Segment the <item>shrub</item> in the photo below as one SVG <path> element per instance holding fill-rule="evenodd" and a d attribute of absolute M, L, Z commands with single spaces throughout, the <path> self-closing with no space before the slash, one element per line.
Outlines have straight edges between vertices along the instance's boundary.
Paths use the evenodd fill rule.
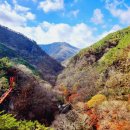
<path fill-rule="evenodd" d="M 53 130 L 48 128 L 49 127 L 45 127 L 45 126 L 40 124 L 39 122 L 35 121 L 36 122 L 29 121 L 23 120 L 25 121 L 18 121 L 10 114 L 3 114 L 3 112 L 0 112 L 0 130 Z"/>
<path fill-rule="evenodd" d="M 76 93 L 74 95 L 73 93 L 70 97 L 69 95 L 69 101 L 70 103 L 74 103 L 78 102 L 79 98 L 80 100 L 80 95 Z"/>
<path fill-rule="evenodd" d="M 4 89 L 2 90 L 6 91 L 9 87 L 9 84 L 7 78 L 3 77 L 1 78 L 0 79 L 0 90 Z"/>
<path fill-rule="evenodd" d="M 3 114 L 3 112 L 0 112 L 0 128 L 1 130 L 5 130 L 14 129 L 15 130 L 18 126 L 19 124 L 15 118 L 10 114 Z"/>
<path fill-rule="evenodd" d="M 104 101 L 106 100 L 106 96 L 102 94 L 98 94 L 94 96 L 87 102 L 87 106 L 90 108 L 95 107 L 95 106 L 100 104 Z"/>
<path fill-rule="evenodd" d="M 7 68 L 11 67 L 11 63 L 9 59 L 10 58 L 5 57 L 5 58 L 0 59 L 0 69 Z"/>
<path fill-rule="evenodd" d="M 58 87 L 59 91 L 60 91 L 65 95 L 66 95 L 67 89 L 67 87 L 65 85 L 61 84 L 59 88 Z"/>
<path fill-rule="evenodd" d="M 66 114 L 62 114 L 58 115 L 52 125 L 56 130 L 84 130 L 88 130 L 83 128 L 85 127 L 82 125 L 85 125 L 84 121 L 82 120 L 77 112 L 78 111 L 73 110 L 71 111 L 70 111 Z"/>
<path fill-rule="evenodd" d="M 127 105 L 127 109 L 130 113 L 130 104 Z"/>
<path fill-rule="evenodd" d="M 17 65 L 18 65 L 22 67 L 23 64 L 24 68 L 26 65 L 26 69 L 27 67 L 29 71 L 30 70 L 34 75 L 39 76 L 40 76 L 40 72 L 32 65 L 30 64 L 25 60 L 21 58 L 16 58 L 12 60 L 14 61 L 13 62 Z"/>
<path fill-rule="evenodd" d="M 72 92 L 75 93 L 77 92 L 80 87 L 80 83 L 76 82 L 73 86 L 72 88 Z"/>
<path fill-rule="evenodd" d="M 53 130 L 49 128 L 44 126 L 45 125 L 41 125 L 39 122 L 35 121 L 36 122 L 28 121 L 20 121 L 19 123 L 18 130 Z"/>
<path fill-rule="evenodd" d="M 99 125 L 99 129 L 101 130 L 105 130 L 106 128 L 110 130 L 130 130 L 130 119 L 129 115 L 130 113 L 127 109 L 128 102 L 124 101 L 120 101 L 114 100 L 110 101 L 109 99 L 109 101 L 105 101 L 100 105 L 96 108 L 96 113 L 99 118 L 98 125 Z"/>

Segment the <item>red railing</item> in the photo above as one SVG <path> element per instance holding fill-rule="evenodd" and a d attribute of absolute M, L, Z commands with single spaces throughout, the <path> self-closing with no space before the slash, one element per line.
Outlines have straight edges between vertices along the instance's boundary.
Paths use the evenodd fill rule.
<path fill-rule="evenodd" d="M 16 78 L 14 77 L 10 77 L 9 82 L 10 87 L 9 88 L 0 98 L 0 104 L 3 102 L 13 89 L 14 87 L 15 81 L 16 83 Z"/>

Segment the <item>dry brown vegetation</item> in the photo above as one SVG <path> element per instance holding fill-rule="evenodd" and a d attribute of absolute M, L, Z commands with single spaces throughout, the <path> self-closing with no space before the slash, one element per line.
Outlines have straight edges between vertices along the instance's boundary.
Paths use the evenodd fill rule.
<path fill-rule="evenodd" d="M 10 110 L 10 113 L 15 114 L 17 119 L 18 119 L 37 120 L 42 123 L 43 123 L 48 126 L 48 124 L 49 126 L 54 119 L 58 111 L 56 95 L 55 94 L 52 90 L 49 84 L 46 82 L 36 78 L 29 74 L 29 75 L 20 70 L 19 69 L 18 75 L 18 79 L 17 88 L 14 90 L 10 99 L 11 101 L 11 105 L 9 106 Z"/>

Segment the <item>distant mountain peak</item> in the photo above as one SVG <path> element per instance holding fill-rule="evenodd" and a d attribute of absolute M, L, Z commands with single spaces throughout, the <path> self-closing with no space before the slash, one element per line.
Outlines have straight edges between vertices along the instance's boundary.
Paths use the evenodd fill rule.
<path fill-rule="evenodd" d="M 49 55 L 55 59 L 59 62 L 62 62 L 72 57 L 79 52 L 79 48 L 77 48 L 73 46 L 68 43 L 64 42 L 55 42 L 50 44 L 44 45 L 40 45 L 41 48 Z"/>

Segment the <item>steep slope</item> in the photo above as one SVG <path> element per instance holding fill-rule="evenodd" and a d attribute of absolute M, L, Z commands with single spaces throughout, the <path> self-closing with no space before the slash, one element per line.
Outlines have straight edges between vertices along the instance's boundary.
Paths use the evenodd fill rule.
<path fill-rule="evenodd" d="M 104 38 L 88 48 L 82 50 L 75 56 L 71 60 L 69 64 L 65 70 L 59 75 L 57 82 L 57 88 L 64 96 L 65 102 L 68 102 L 72 104 L 73 108 L 69 113 L 58 116 L 54 122 L 53 126 L 56 126 L 56 130 L 61 129 L 68 130 L 66 129 L 74 130 L 72 129 L 78 130 L 87 129 L 94 130 L 92 129 L 99 130 L 106 130 L 104 129 L 113 130 L 121 130 L 130 129 L 130 27 L 124 29 L 110 34 Z"/>
<path fill-rule="evenodd" d="M 23 58 L 25 60 L 30 64 L 31 64 L 37 69 L 41 72 L 43 78 L 46 80 L 51 81 L 49 82 L 54 83 L 55 81 L 56 75 L 62 70 L 62 66 L 57 62 L 54 60 L 43 51 L 36 43 L 36 42 L 31 40 L 19 33 L 17 33 L 5 27 L 1 26 L 0 27 L 0 39 L 1 47 L 5 49 L 3 49 L 0 50 L 2 50 L 1 57 L 4 56 L 9 56 L 11 58 L 16 56 L 16 55 Z M 3 51 L 3 50 L 4 50 L 4 54 Z"/>
<path fill-rule="evenodd" d="M 114 81 L 110 81 L 116 79 L 117 77 L 120 79 L 116 81 L 117 83 L 117 89 L 120 89 L 120 82 L 123 82 L 119 77 L 121 77 L 127 80 L 129 74 L 130 68 L 130 27 L 129 27 L 122 30 L 110 34 L 101 40 L 90 47 L 82 50 L 75 56 L 72 58 L 68 66 L 59 76 L 57 82 L 57 86 L 65 86 L 72 89 L 76 87 L 77 87 L 77 91 L 79 91 L 79 93 L 83 93 L 85 94 L 81 94 L 86 101 L 86 98 L 93 95 L 99 91 L 104 89 L 107 87 L 111 88 Z M 129 81 L 128 84 L 123 83 L 121 84 L 125 87 L 130 87 Z M 109 83 L 112 82 L 111 84 Z"/>
<path fill-rule="evenodd" d="M 63 42 L 56 42 L 51 44 L 45 45 L 40 45 L 41 48 L 49 55 L 59 62 L 62 62 L 72 57 L 76 54 L 78 53 L 79 49 L 70 45 L 70 44 Z"/>
<path fill-rule="evenodd" d="M 10 57 L 17 57 L 17 56 L 16 52 L 10 49 L 4 45 L 0 43 L 0 55 L 1 59 L 3 57 L 9 56 Z"/>

